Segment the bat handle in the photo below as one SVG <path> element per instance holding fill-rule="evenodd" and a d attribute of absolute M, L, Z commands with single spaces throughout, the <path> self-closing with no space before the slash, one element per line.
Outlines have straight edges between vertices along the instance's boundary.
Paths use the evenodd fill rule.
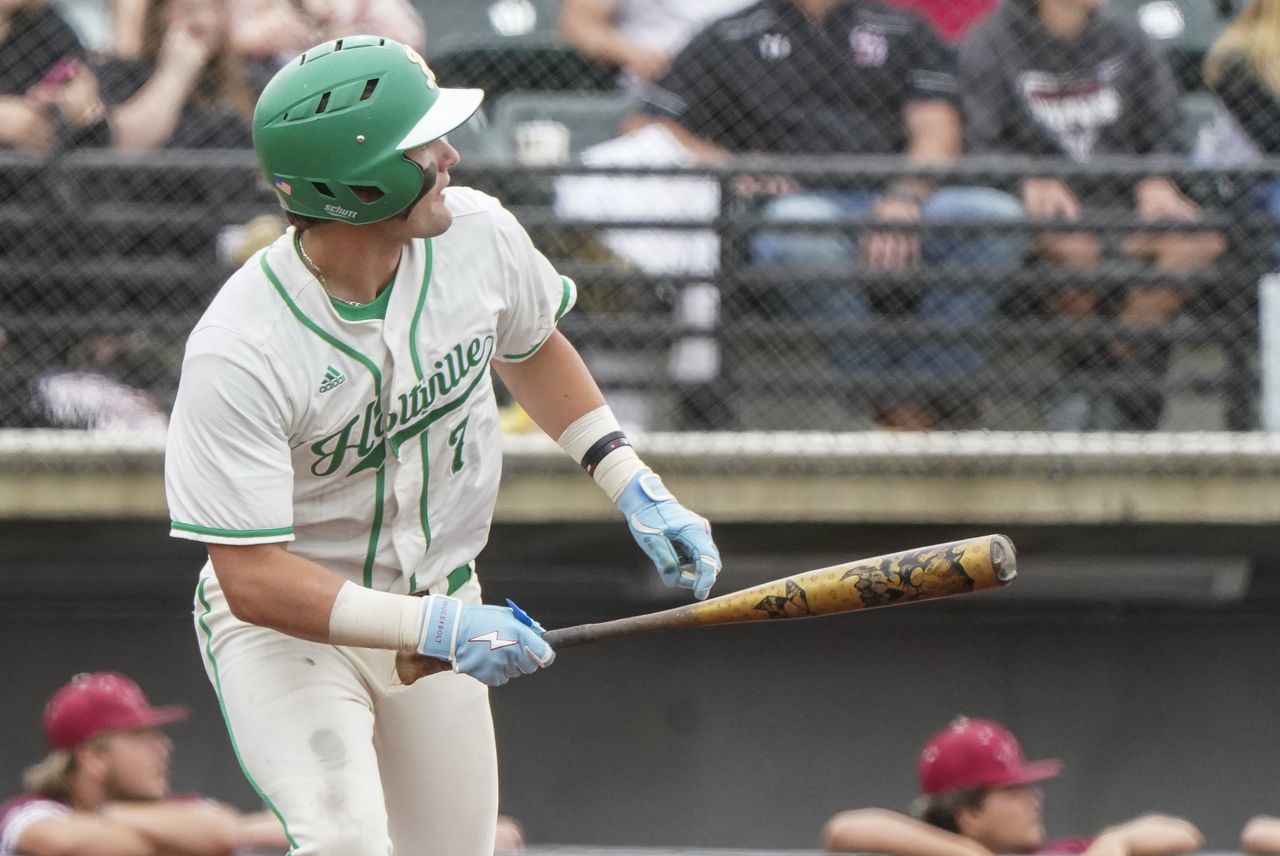
<path fill-rule="evenodd" d="M 415 653 L 401 651 L 396 654 L 395 665 L 396 674 L 402 684 L 407 686 L 422 678 L 435 674 L 452 670 L 452 666 L 448 661 Z"/>
<path fill-rule="evenodd" d="M 595 631 L 596 625 L 590 624 L 582 624 L 546 631 L 543 638 L 553 649 L 559 650 L 563 648 L 574 647 L 593 641 L 597 635 Z"/>

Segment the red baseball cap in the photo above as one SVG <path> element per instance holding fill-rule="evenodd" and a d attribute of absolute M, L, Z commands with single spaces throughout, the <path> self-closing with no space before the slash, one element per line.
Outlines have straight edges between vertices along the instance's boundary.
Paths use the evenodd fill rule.
<path fill-rule="evenodd" d="M 43 728 L 49 748 L 56 750 L 68 748 L 105 732 L 155 727 L 184 719 L 189 715 L 187 706 L 175 705 L 152 707 L 136 682 L 124 675 L 112 672 L 79 673 L 56 692 L 46 704 L 43 715 Z"/>
<path fill-rule="evenodd" d="M 1062 761 L 1055 759 L 1028 762 L 1024 757 L 1020 745 L 1010 731 L 995 721 L 960 717 L 930 739 L 922 749 L 918 762 L 918 774 L 921 793 L 930 796 L 958 789 L 995 788 L 1027 784 L 1054 777 L 1061 771 Z"/>

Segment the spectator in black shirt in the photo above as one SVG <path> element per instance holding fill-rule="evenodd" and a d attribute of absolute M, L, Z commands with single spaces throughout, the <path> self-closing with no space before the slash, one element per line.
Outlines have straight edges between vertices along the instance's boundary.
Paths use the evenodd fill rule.
<path fill-rule="evenodd" d="M 682 50 L 667 73 L 641 90 L 646 119 L 665 123 L 689 149 L 709 163 L 742 153 L 809 155 L 905 155 L 909 162 L 925 164 L 949 161 L 960 153 L 962 138 L 952 54 L 923 20 L 905 11 L 862 0 L 765 0 L 709 25 Z M 827 229 L 820 232 L 762 233 L 751 244 L 755 264 L 843 273 L 858 266 L 900 271 L 920 262 L 1001 268 L 1020 261 L 1024 248 L 1020 237 L 960 240 L 936 237 L 922 242 L 916 232 L 872 232 L 857 238 Z M 826 221 L 866 215 L 884 221 L 1021 218 L 1021 206 L 1009 195 L 985 188 L 935 188 L 925 181 L 909 178 L 882 186 L 798 189 L 792 182 L 771 182 L 771 190 L 786 190 L 764 206 L 764 216 L 777 221 Z M 900 369 L 971 375 L 981 370 L 984 355 L 971 339 L 951 345 L 906 347 L 899 351 L 851 342 L 837 343 L 834 357 L 843 369 L 854 372 Z M 867 295 L 847 288 L 818 295 L 811 289 L 778 295 L 787 310 L 799 315 L 862 320 L 872 314 Z M 977 322 L 992 314 L 991 293 L 949 291 L 928 292 L 915 301 L 921 319 L 959 323 Z M 877 421 L 890 427 L 931 428 L 939 421 L 938 404 L 909 394 L 892 401 L 877 401 Z"/>
<path fill-rule="evenodd" d="M 1255 154 L 1273 157 L 1280 156 L 1280 0 L 1250 0 L 1218 37 L 1206 58 L 1204 72 L 1206 80 L 1217 94 L 1229 115 L 1243 132 Z M 1280 221 L 1280 181 L 1273 181 L 1258 189 L 1260 207 L 1267 211 L 1273 219 Z M 1276 257 L 1280 262 L 1280 242 L 1276 242 Z"/>
<path fill-rule="evenodd" d="M 103 106 L 94 75 L 84 62 L 85 51 L 71 27 L 41 0 L 0 0 L 0 146 L 39 152 L 48 152 L 63 142 L 75 142 L 105 131 Z"/>
<path fill-rule="evenodd" d="M 961 53 L 960 78 L 969 150 L 979 154 L 1019 154 L 1060 157 L 1083 163 L 1105 155 L 1183 155 L 1190 146 L 1181 117 L 1177 85 L 1166 60 L 1135 25 L 1105 13 L 1106 0 L 1004 0 L 998 10 L 969 33 Z M 1113 181 L 1098 186 L 1043 176 L 1022 181 L 1021 194 L 1029 217 L 1045 221 L 1075 221 L 1087 209 L 1131 206 L 1141 220 L 1197 222 L 1201 211 L 1170 179 L 1152 175 L 1128 187 Z M 1161 393 L 1152 389 L 1114 396 L 1091 389 L 1087 378 L 1080 378 L 1081 388 L 1060 384 L 1061 399 L 1049 404 L 1048 426 L 1058 430 L 1150 430 L 1157 426 L 1164 405 Z M 1132 233 L 1124 240 L 1124 254 L 1150 261 L 1157 269 L 1188 270 L 1211 264 L 1226 248 L 1220 233 L 1190 229 L 1178 232 Z M 1066 350 L 1063 367 L 1068 372 L 1102 365 L 1112 370 L 1137 367 L 1160 374 L 1167 364 L 1168 344 L 1135 336 L 1130 340 Z M 1184 297 L 1173 287 L 1144 284 L 1117 296 L 1116 315 L 1133 330 L 1171 319 L 1179 313 Z M 1080 231 L 1043 233 L 1034 237 L 1041 256 L 1054 265 L 1086 269 L 1098 266 L 1102 252 L 1098 235 Z M 1084 321 L 1100 312 L 1102 296 L 1092 288 L 1072 288 L 1053 294 L 1048 307 L 1060 318 Z"/>
<path fill-rule="evenodd" d="M 111 58 L 98 68 L 104 99 L 110 106 L 113 147 L 135 151 L 159 148 L 250 148 L 253 98 L 240 59 L 230 50 L 225 4 L 193 0 L 150 0 L 144 21 L 142 50 L 139 59 Z"/>

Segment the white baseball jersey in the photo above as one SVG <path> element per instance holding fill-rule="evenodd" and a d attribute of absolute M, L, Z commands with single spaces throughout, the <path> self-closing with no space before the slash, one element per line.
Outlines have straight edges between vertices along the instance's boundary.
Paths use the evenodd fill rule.
<path fill-rule="evenodd" d="M 445 234 L 406 245 L 394 282 L 368 307 L 337 306 L 303 263 L 293 244 L 293 230 L 250 259 L 221 289 L 189 338 L 167 441 L 165 481 L 173 536 L 213 543 L 241 545 L 294 540 L 290 551 L 318 562 L 359 584 L 394 592 L 422 591 L 468 566 L 487 540 L 501 469 L 501 436 L 489 369 L 491 360 L 518 361 L 534 353 L 577 298 L 573 281 L 558 275 L 510 213 L 491 197 L 467 188 L 448 188 L 445 198 L 455 220 Z"/>

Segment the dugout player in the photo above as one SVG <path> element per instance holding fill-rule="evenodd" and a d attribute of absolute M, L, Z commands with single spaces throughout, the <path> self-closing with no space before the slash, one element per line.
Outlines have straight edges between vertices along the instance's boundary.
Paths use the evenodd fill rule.
<path fill-rule="evenodd" d="M 901 856 L 991 856 L 995 854 L 1087 854 L 1091 856 L 1169 856 L 1197 851 L 1204 842 L 1198 830 L 1185 820 L 1162 815 L 1148 815 L 1105 829 L 1096 836 L 1046 841 L 1042 815 L 1042 793 L 1037 783 L 1058 775 L 1063 763 L 1058 760 L 1027 761 L 1013 733 L 992 720 L 959 718 L 935 735 L 922 747 L 917 766 L 921 794 L 915 818 L 884 809 L 870 808 L 842 812 L 830 819 L 822 832 L 823 846 L 830 852 L 892 853 Z"/>
<path fill-rule="evenodd" d="M 26 794 L 0 806 L 0 856 L 64 856 L 224 856 L 242 848 L 281 853 L 287 846 L 280 823 L 270 813 L 241 814 L 233 809 L 197 797 L 170 798 L 168 773 L 172 744 L 160 727 L 185 718 L 188 710 L 181 706 L 152 707 L 134 680 L 116 672 L 78 674 L 51 697 L 44 710 L 42 726 L 51 753 L 25 773 Z"/>
<path fill-rule="evenodd" d="M 418 52 L 388 38 L 353 36 L 317 45 L 284 67 L 265 88 L 254 114 L 254 141 L 260 164 L 294 228 L 248 261 L 222 288 L 188 340 L 167 446 L 166 479 L 173 535 L 205 542 L 210 557 L 197 584 L 196 621 L 201 650 L 246 775 L 283 820 L 295 854 L 476 856 L 493 852 L 498 797 L 496 760 L 487 689 L 551 664 L 554 655 L 535 621 L 506 606 L 483 605 L 474 562 L 487 539 L 500 473 L 501 439 L 490 369 L 494 369 L 528 414 L 582 466 L 617 505 L 664 580 L 706 598 L 720 567 L 707 521 L 682 507 L 634 453 L 583 362 L 555 325 L 575 302 L 575 283 L 557 273 L 499 201 L 474 190 L 448 187 L 459 154 L 444 138 L 479 108 L 481 90 L 440 88 Z M 417 652 L 449 662 L 455 670 L 403 687 L 394 675 L 395 652 Z"/>

